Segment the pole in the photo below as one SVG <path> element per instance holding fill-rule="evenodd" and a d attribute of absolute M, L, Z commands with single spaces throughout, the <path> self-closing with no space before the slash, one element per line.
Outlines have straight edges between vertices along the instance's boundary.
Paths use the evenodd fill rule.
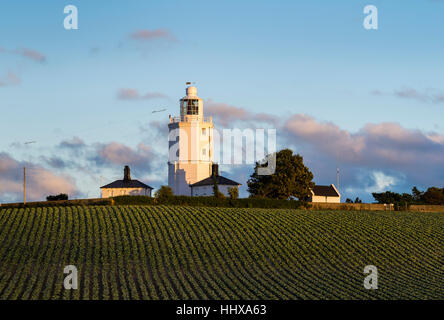
<path fill-rule="evenodd" d="M 24 199 L 24 204 L 26 204 L 26 169 L 24 166 L 23 170 L 24 182 L 23 181 L 24 185 L 23 183 Z"/>
<path fill-rule="evenodd" d="M 337 184 L 338 192 L 340 188 L 339 183 L 339 178 L 340 172 L 338 167 L 337 170 Z"/>

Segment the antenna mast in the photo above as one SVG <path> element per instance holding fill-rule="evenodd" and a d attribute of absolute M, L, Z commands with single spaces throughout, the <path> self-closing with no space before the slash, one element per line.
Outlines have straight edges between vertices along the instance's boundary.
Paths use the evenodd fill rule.
<path fill-rule="evenodd" d="M 23 183 L 23 189 L 24 195 L 23 193 L 24 197 L 24 204 L 26 204 L 26 169 L 24 166 L 23 171 L 24 180 Z"/>
<path fill-rule="evenodd" d="M 337 188 L 339 192 L 340 186 L 339 187 L 340 180 L 340 170 L 338 166 L 337 171 Z"/>

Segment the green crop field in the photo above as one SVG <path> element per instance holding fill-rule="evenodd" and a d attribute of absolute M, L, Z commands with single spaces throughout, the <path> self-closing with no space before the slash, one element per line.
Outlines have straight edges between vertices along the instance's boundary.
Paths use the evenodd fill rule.
<path fill-rule="evenodd" d="M 444 213 L 312 211 L 276 209 L 247 209 L 152 206 L 94 206 L 77 207 L 22 209 L 0 209 L 0 299 L 444 299 Z M 368 290 L 363 287 L 365 265 L 375 265 L 378 270 L 378 290 Z M 63 271 L 68 264 L 78 268 L 78 290 L 65 290 L 63 284 L 65 276 Z"/>

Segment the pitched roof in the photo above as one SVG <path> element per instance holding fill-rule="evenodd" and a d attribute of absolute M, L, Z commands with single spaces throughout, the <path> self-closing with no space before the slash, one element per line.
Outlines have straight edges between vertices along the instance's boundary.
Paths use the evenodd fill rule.
<path fill-rule="evenodd" d="M 137 180 L 117 180 L 115 181 L 100 188 L 136 188 L 153 189 L 153 188 Z"/>
<path fill-rule="evenodd" d="M 217 180 L 217 184 L 220 185 L 230 185 L 237 186 L 242 185 L 239 183 L 219 175 L 218 174 L 216 178 Z M 214 181 L 212 176 L 209 177 L 190 185 L 192 187 L 202 186 L 213 185 Z"/>
<path fill-rule="evenodd" d="M 312 190 L 313 194 L 317 196 L 322 196 L 339 197 L 340 195 L 336 190 L 333 185 L 327 186 L 315 185 L 315 186 Z"/>

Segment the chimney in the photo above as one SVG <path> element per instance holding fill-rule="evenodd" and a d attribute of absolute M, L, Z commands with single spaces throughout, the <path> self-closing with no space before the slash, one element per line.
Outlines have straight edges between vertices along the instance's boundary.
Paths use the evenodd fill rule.
<path fill-rule="evenodd" d="M 212 165 L 212 177 L 215 173 L 216 176 L 219 176 L 218 168 L 218 164 L 214 163 Z"/>
<path fill-rule="evenodd" d="M 130 170 L 129 166 L 125 166 L 124 169 L 124 181 L 130 181 L 131 179 L 130 174 Z"/>

